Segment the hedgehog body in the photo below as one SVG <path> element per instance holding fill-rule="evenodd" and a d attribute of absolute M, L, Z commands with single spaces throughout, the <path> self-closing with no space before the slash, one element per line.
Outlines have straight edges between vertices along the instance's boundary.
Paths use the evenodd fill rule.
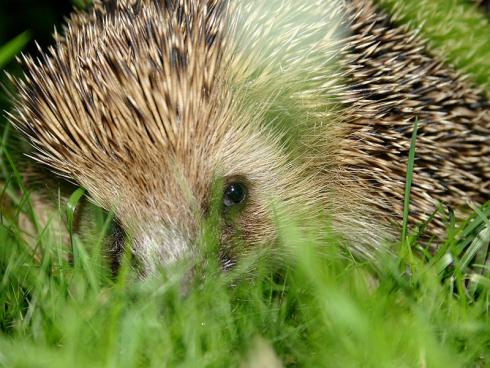
<path fill-rule="evenodd" d="M 368 0 L 288 0 L 227 2 L 223 0 L 124 0 L 97 2 L 89 12 L 74 14 L 53 48 L 39 62 L 26 58 L 27 77 L 18 83 L 19 95 L 12 121 L 34 145 L 33 157 L 59 174 L 85 187 L 96 204 L 114 212 L 123 229 L 133 238 L 133 250 L 150 273 L 158 264 L 171 262 L 195 251 L 206 218 L 211 214 L 216 197 L 220 214 L 220 243 L 225 264 L 230 264 L 246 248 L 273 242 L 277 235 L 276 215 L 328 216 L 333 230 L 358 254 L 371 257 L 397 234 L 402 212 L 406 166 L 414 122 L 420 121 L 413 181 L 411 218 L 424 222 L 441 202 L 463 211 L 469 200 L 480 204 L 490 198 L 490 108 L 484 94 L 447 66 L 430 55 L 424 43 L 404 27 L 396 26 Z M 434 221 L 430 232 L 438 234 L 440 222 Z M 236 250 L 236 239 L 240 239 L 245 246 Z"/>

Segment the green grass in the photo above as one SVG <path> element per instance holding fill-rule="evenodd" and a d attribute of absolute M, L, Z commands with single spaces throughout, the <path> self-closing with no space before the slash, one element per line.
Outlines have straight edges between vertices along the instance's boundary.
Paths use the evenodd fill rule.
<path fill-rule="evenodd" d="M 0 70 L 17 55 L 19 51 L 23 49 L 30 39 L 31 38 L 29 32 L 24 32 L 0 48 Z"/>
<path fill-rule="evenodd" d="M 20 229 L 16 226 L 18 213 L 3 213 L 0 231 L 0 367 L 70 367 L 241 366 L 254 359 L 269 359 L 271 348 L 284 365 L 348 367 L 442 367 L 485 366 L 490 360 L 490 324 L 488 312 L 490 280 L 485 266 L 464 261 L 486 256 L 485 242 L 478 240 L 477 233 L 488 239 L 490 208 L 488 203 L 459 228 L 453 224 L 448 226 L 448 238 L 435 255 L 408 257 L 409 252 L 402 248 L 399 256 L 383 259 L 377 269 L 344 256 L 335 243 L 328 246 L 305 238 L 292 223 L 281 236 L 283 254 L 290 254 L 280 266 L 273 266 L 267 255 L 244 261 L 244 266 L 224 275 L 212 262 L 203 267 L 185 294 L 181 291 L 183 268 L 178 267 L 149 280 L 137 280 L 131 269 L 131 256 L 126 254 L 120 273 L 112 278 L 99 246 L 85 242 L 75 233 L 72 238 L 73 251 L 57 238 L 49 226 L 35 231 L 36 251 L 24 242 Z M 416 231 L 408 231 L 407 240 L 402 246 L 420 254 Z M 65 207 L 69 218 L 82 192 L 77 191 Z M 102 218 L 99 224 L 101 239 L 107 230 L 107 222 Z M 251 275 L 247 262 L 255 266 Z M 28 205 L 21 209 L 29 216 Z"/>
<path fill-rule="evenodd" d="M 264 366 L 272 366 L 274 358 L 286 366 L 377 367 L 441 367 L 484 366 L 490 361 L 489 272 L 485 264 L 490 234 L 490 203 L 478 208 L 473 215 L 458 227 L 454 219 L 448 218 L 447 239 L 433 256 L 423 251 L 424 243 L 418 240 L 418 229 L 406 228 L 398 256 L 381 259 L 378 267 L 346 257 L 332 238 L 327 247 L 323 241 L 307 239 L 294 225 L 282 226 L 280 253 L 287 254 L 279 266 L 266 254 L 258 254 L 230 273 L 221 273 L 214 262 L 203 263 L 185 294 L 181 288 L 186 269 L 184 264 L 146 281 L 137 280 L 131 267 L 131 255 L 125 255 L 119 275 L 113 278 L 102 252 L 102 240 L 107 232 L 110 216 L 100 216 L 94 226 L 99 229 L 94 241 L 83 241 L 79 234 L 71 232 L 71 246 L 57 236 L 52 225 L 40 226 L 13 161 L 3 159 L 5 189 L 1 198 L 11 203 L 14 211 L 3 211 L 0 226 L 0 367 L 134 367 L 189 366 L 202 367 L 255 366 L 257 361 L 265 361 Z M 72 229 L 73 215 L 83 195 L 83 190 L 76 190 L 60 210 L 68 229 Z M 29 238 L 18 226 L 20 216 L 27 216 L 38 223 Z M 207 259 L 218 259 L 212 246 Z M 12 157 L 4 145 L 2 157 Z M 412 147 L 414 152 L 416 132 L 415 126 Z M 29 246 L 25 238 L 34 239 Z"/>
<path fill-rule="evenodd" d="M 179 265 L 151 279 L 138 281 L 131 267 L 131 255 L 125 255 L 119 274 L 113 278 L 102 251 L 103 241 L 111 221 L 111 216 L 98 212 L 94 219 L 95 238 L 87 239 L 73 231 L 74 214 L 83 196 L 83 190 L 77 190 L 67 201 L 60 204 L 60 215 L 70 234 L 70 239 L 62 239 L 57 235 L 55 218 L 45 227 L 33 207 L 12 155 L 6 145 L 10 135 L 8 125 L 2 124 L 0 134 L 3 138 L 0 148 L 0 264 L 0 367 L 163 367 L 167 366 L 204 367 L 255 366 L 262 359 L 264 367 L 272 367 L 276 358 L 285 366 L 374 367 L 482 367 L 490 365 L 490 280 L 487 262 L 488 245 L 490 241 L 490 202 L 480 207 L 467 219 L 447 218 L 446 238 L 433 255 L 425 251 L 426 241 L 419 237 L 422 228 L 408 228 L 410 168 L 408 172 L 403 232 L 397 255 L 381 259 L 377 267 L 347 257 L 332 238 L 328 243 L 306 238 L 294 224 L 282 227 L 280 252 L 287 255 L 279 266 L 266 253 L 253 256 L 230 273 L 221 273 L 213 262 L 203 263 L 185 294 L 181 288 L 187 265 Z M 0 49 L 0 60 L 11 59 L 25 44 L 22 39 Z M 26 235 L 19 223 L 27 218 L 36 225 Z M 411 152 L 415 151 L 416 125 Z M 212 246 L 208 257 L 213 260 Z"/>

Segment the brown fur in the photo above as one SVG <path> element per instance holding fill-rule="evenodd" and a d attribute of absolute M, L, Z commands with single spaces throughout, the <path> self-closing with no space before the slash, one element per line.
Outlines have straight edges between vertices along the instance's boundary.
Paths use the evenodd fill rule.
<path fill-rule="evenodd" d="M 222 0 L 180 0 L 174 1 L 126 0 L 97 2 L 89 13 L 74 13 L 63 35 L 41 62 L 26 58 L 27 77 L 19 83 L 19 96 L 12 122 L 29 138 L 35 149 L 33 156 L 63 176 L 87 188 L 95 204 L 114 211 L 123 228 L 134 237 L 133 248 L 150 272 L 159 262 L 167 263 L 193 251 L 210 208 L 216 184 L 240 179 L 249 185 L 249 200 L 237 218 L 231 220 L 223 213 L 221 243 L 226 252 L 234 253 L 233 238 L 237 232 L 248 246 L 271 242 L 277 235 L 274 217 L 283 214 L 303 217 L 325 212 L 334 230 L 359 254 L 370 257 L 385 242 L 395 239 L 402 211 L 405 171 L 411 133 L 416 117 L 420 123 L 413 188 L 412 219 L 422 221 L 435 209 L 435 200 L 463 209 L 467 200 L 482 202 L 489 199 L 490 157 L 488 143 L 490 125 L 489 104 L 480 91 L 470 86 L 463 78 L 430 55 L 423 42 L 405 28 L 390 24 L 388 16 L 376 10 L 369 1 L 248 1 L 226 3 Z M 300 131 L 299 137 L 291 138 L 289 131 Z M 440 219 L 431 232 L 439 233 Z"/>

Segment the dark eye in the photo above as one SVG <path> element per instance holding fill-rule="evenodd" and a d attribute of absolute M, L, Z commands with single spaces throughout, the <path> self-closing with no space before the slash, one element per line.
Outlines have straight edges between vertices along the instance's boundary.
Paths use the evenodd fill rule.
<path fill-rule="evenodd" d="M 240 204 L 244 202 L 247 196 L 247 189 L 245 185 L 241 183 L 231 183 L 225 188 L 223 200 L 225 207 L 231 207 Z"/>

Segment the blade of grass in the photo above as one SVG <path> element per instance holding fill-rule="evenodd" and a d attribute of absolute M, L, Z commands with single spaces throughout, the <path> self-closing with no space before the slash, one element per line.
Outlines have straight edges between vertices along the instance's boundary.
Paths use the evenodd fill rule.
<path fill-rule="evenodd" d="M 4 45 L 0 49 L 0 69 L 6 66 L 27 44 L 31 38 L 30 32 L 28 31 L 22 33 Z"/>
<path fill-rule="evenodd" d="M 416 119 L 414 125 L 409 153 L 409 157 L 407 167 L 406 181 L 405 185 L 404 200 L 403 218 L 402 233 L 402 244 L 405 244 L 407 240 L 408 228 L 409 207 L 410 201 L 410 195 L 412 183 L 415 154 L 416 139 L 418 128 L 418 119 Z"/>
<path fill-rule="evenodd" d="M 73 228 L 74 214 L 78 204 L 85 193 L 85 188 L 79 188 L 73 192 L 70 197 L 67 203 L 66 208 L 67 223 L 71 246 L 74 258 L 76 258 L 73 235 Z"/>

